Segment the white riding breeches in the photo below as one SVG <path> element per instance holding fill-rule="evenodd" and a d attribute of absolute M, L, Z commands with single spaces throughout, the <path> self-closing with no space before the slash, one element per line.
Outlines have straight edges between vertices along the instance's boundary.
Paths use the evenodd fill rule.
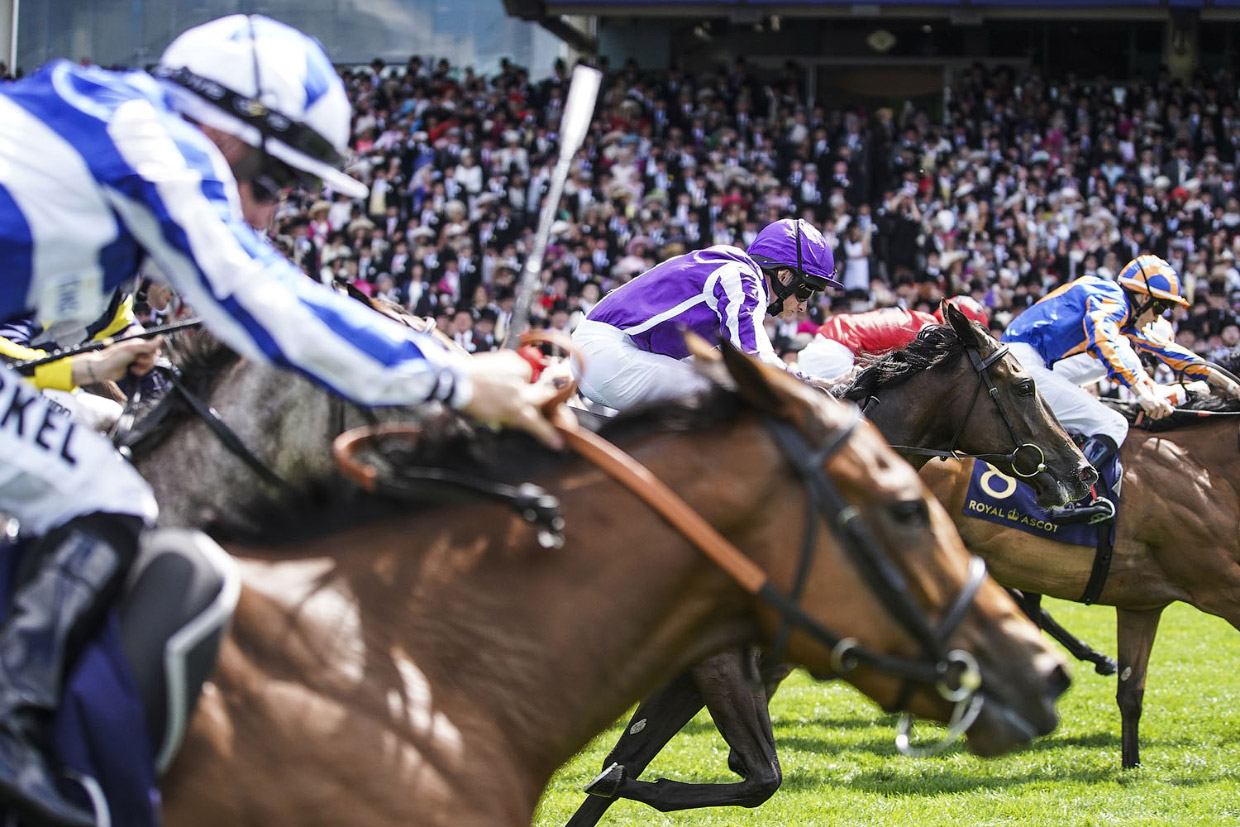
<path fill-rule="evenodd" d="M 1023 342 L 1010 342 L 1010 351 L 1033 378 L 1039 391 L 1054 414 L 1067 431 L 1087 436 L 1106 435 L 1118 445 L 1122 445 L 1128 431 L 1128 423 L 1123 415 L 1100 402 L 1098 398 L 1083 389 L 1080 384 L 1098 379 L 1097 369 L 1106 370 L 1100 365 L 1093 369 L 1084 359 L 1073 357 L 1057 363 L 1054 370 L 1048 368 L 1036 350 Z M 1098 361 L 1087 354 L 1081 354 L 1092 362 Z M 1064 364 L 1063 370 L 1058 369 L 1060 364 Z"/>
<path fill-rule="evenodd" d="M 50 397 L 77 418 L 94 430 L 106 433 L 114 426 L 124 412 L 123 406 L 114 400 L 83 391 L 79 389 L 72 391 L 53 389 L 44 389 L 43 393 Z"/>
<path fill-rule="evenodd" d="M 9 367 L 0 366 L 0 512 L 16 518 L 26 532 L 41 535 L 73 518 L 98 511 L 136 516 L 151 524 L 158 511 L 150 486 L 116 450 L 107 438 L 72 418 Z"/>
<path fill-rule="evenodd" d="M 573 359 L 573 372 L 581 393 L 594 402 L 622 411 L 643 403 L 680 397 L 703 391 L 710 387 L 710 381 L 695 371 L 691 359 L 678 360 L 668 356 L 640 350 L 620 328 L 586 319 L 579 323 L 573 334 L 573 340 L 581 352 L 581 361 Z"/>
<path fill-rule="evenodd" d="M 855 356 L 849 348 L 834 340 L 816 334 L 809 344 L 798 353 L 796 365 L 797 371 L 804 375 L 826 380 L 834 380 L 848 373 L 855 366 Z"/>

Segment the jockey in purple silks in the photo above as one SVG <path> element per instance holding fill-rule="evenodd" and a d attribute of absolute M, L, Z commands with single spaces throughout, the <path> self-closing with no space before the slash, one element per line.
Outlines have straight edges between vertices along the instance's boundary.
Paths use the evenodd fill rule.
<path fill-rule="evenodd" d="M 686 395 L 705 389 L 710 383 L 691 366 L 683 332 L 689 330 L 712 342 L 723 341 L 770 364 L 789 369 L 774 351 L 763 324 L 765 316 L 801 311 L 816 291 L 841 286 L 834 278 L 834 254 L 819 230 L 805 220 L 782 219 L 763 228 L 746 251 L 720 244 L 667 260 L 606 295 L 579 325 L 572 336 L 583 357 L 573 367 L 582 395 L 595 402 L 621 411 L 646 402 Z"/>

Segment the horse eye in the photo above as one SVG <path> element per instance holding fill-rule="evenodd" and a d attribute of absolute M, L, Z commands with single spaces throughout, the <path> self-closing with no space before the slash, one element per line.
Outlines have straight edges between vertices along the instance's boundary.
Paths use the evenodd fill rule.
<path fill-rule="evenodd" d="M 893 520 L 899 525 L 911 528 L 920 528 L 929 524 L 929 510 L 925 501 L 920 499 L 897 502 L 889 507 L 889 512 Z"/>
<path fill-rule="evenodd" d="M 1031 378 L 1020 383 L 1017 387 L 1017 392 L 1019 396 L 1025 397 L 1029 397 L 1034 395 L 1036 391 L 1036 384 Z"/>

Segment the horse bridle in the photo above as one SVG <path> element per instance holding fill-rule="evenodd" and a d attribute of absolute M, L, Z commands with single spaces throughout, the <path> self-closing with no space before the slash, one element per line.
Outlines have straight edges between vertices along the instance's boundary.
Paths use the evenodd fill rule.
<path fill-rule="evenodd" d="M 814 450 L 791 424 L 769 418 L 764 420 L 776 444 L 806 486 L 806 525 L 797 570 L 791 589 L 786 595 L 767 582 L 757 593 L 782 615 L 773 652 L 775 662 L 780 661 L 792 627 L 799 627 L 830 649 L 832 670 L 842 676 L 863 664 L 905 679 L 905 688 L 891 711 L 903 711 L 911 697 L 913 683 L 933 685 L 941 697 L 955 705 L 947 738 L 935 747 L 943 749 L 961 735 L 980 713 L 982 698 L 976 694 L 981 685 L 981 673 L 974 656 L 963 650 L 946 650 L 946 642 L 970 608 L 985 577 L 986 567 L 981 557 L 971 556 L 964 586 L 934 626 L 912 599 L 908 582 L 886 554 L 854 506 L 849 504 L 824 470 L 829 459 L 847 443 L 863 416 L 854 406 L 855 417 L 836 437 Z M 838 538 L 849 559 L 886 610 L 921 647 L 921 657 L 914 659 L 888 655 L 868 649 L 852 638 L 837 635 L 800 608 L 800 599 L 813 562 L 820 516 Z M 910 752 L 907 735 L 909 725 L 907 715 L 896 745 L 904 752 Z"/>
<path fill-rule="evenodd" d="M 998 389 L 989 375 L 988 368 L 1009 354 L 1009 347 L 1005 344 L 1000 346 L 991 354 L 983 359 L 976 345 L 965 343 L 965 350 L 972 364 L 978 379 L 967 410 L 957 425 L 947 449 L 939 450 L 914 446 L 892 445 L 893 449 L 902 454 L 909 455 L 956 459 L 969 458 L 981 459 L 992 464 L 1007 463 L 1018 478 L 1030 479 L 1045 470 L 1045 454 L 1037 444 L 1020 442 L 1010 416 L 998 394 Z M 961 452 L 957 447 L 983 387 L 993 401 L 1003 421 L 1015 447 L 1007 454 Z M 1017 462 L 1023 452 L 1029 454 L 1031 471 L 1022 470 Z M 864 410 L 868 410 L 880 400 L 872 395 L 867 402 Z"/>

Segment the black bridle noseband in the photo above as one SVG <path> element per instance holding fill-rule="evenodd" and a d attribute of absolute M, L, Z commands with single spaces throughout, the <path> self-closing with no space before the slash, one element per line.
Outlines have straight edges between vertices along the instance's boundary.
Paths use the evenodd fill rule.
<path fill-rule="evenodd" d="M 983 360 L 976 345 L 965 343 L 965 350 L 973 366 L 978 382 L 965 414 L 961 417 L 947 449 L 939 450 L 914 446 L 892 445 L 893 449 L 902 454 L 940 458 L 976 458 L 993 464 L 1008 463 L 1016 477 L 1030 479 L 1045 470 L 1045 454 L 1037 444 L 1020 442 L 1012 420 L 998 395 L 998 390 L 988 373 L 988 368 L 1009 354 L 1009 347 L 1003 344 Z M 993 401 L 1015 447 L 1011 452 L 1005 454 L 989 453 L 965 453 L 958 449 L 959 442 L 983 387 Z M 1028 455 L 1027 465 L 1022 468 L 1018 461 L 1022 454 Z M 872 395 L 866 405 L 866 410 L 879 401 Z"/>
<path fill-rule="evenodd" d="M 956 705 L 949 741 L 942 743 L 944 748 L 965 731 L 980 711 L 982 700 L 976 693 L 981 684 L 981 672 L 973 656 L 962 650 L 948 650 L 945 643 L 969 610 L 987 571 L 983 560 L 972 556 L 965 585 L 935 626 L 913 599 L 908 581 L 884 551 L 854 506 L 848 503 L 824 470 L 828 460 L 846 444 L 863 418 L 858 408 L 855 417 L 839 434 L 818 449 L 811 448 L 793 425 L 767 417 L 764 422 L 778 446 L 806 487 L 806 527 L 796 574 L 790 591 L 786 595 L 767 582 L 757 594 L 783 617 L 772 653 L 774 662 L 781 661 L 792 627 L 798 627 L 830 649 L 832 670 L 842 676 L 863 664 L 914 683 L 932 685 L 944 699 Z M 850 560 L 887 611 L 920 646 L 922 656 L 914 659 L 888 655 L 868 649 L 852 638 L 837 635 L 808 614 L 799 604 L 815 554 L 820 516 L 840 542 Z M 894 712 L 904 709 L 912 692 L 903 692 Z"/>

